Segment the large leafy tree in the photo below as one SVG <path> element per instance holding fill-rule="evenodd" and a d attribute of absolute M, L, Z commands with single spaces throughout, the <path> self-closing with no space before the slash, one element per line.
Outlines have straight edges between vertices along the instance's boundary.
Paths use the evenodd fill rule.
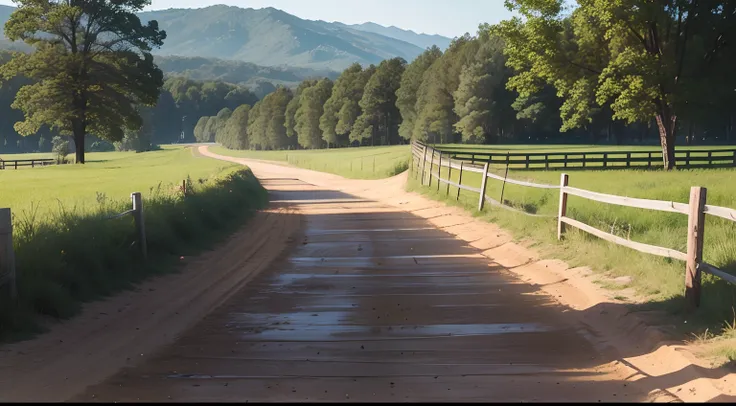
<path fill-rule="evenodd" d="M 565 9 L 563 0 L 506 0 L 506 6 L 526 19 L 515 18 L 501 23 L 499 32 L 507 42 L 508 64 L 519 72 L 509 82 L 509 87 L 519 92 L 521 97 L 528 97 L 546 84 L 553 85 L 564 100 L 560 111 L 563 122 L 562 130 L 581 126 L 591 120 L 595 105 L 610 106 L 614 118 L 631 123 L 656 119 L 666 169 L 675 167 L 674 152 L 678 117 L 695 105 L 703 104 L 709 89 L 733 88 L 735 78 L 723 67 L 733 62 L 736 33 L 736 2 L 727 1 L 667 0 L 658 1 L 634 0 L 579 0 L 572 13 Z"/>
<path fill-rule="evenodd" d="M 31 54 L 16 53 L 11 61 L 0 67 L 0 77 L 7 80 L 21 74 L 36 81 L 32 84 L 23 86 L 17 94 L 13 107 L 24 111 L 25 119 L 15 125 L 15 130 L 24 135 L 35 134 L 44 124 L 74 135 L 77 163 L 84 163 L 85 137 L 88 133 L 113 141 L 122 140 L 126 129 L 136 131 L 143 125 L 138 105 L 155 105 L 163 82 L 163 74 L 154 63 L 150 50 L 162 45 L 166 35 L 154 20 L 144 25 L 135 14 L 150 4 L 150 0 L 15 0 L 18 7 L 11 15 L 5 26 L 5 35 L 12 40 L 21 40 L 36 48 Z"/>
<path fill-rule="evenodd" d="M 399 88 L 402 76 L 406 67 L 406 61 L 401 58 L 393 58 L 381 62 L 366 84 L 359 105 L 362 112 L 355 123 L 350 136 L 351 140 L 357 140 L 370 138 L 374 144 L 377 132 L 383 128 L 386 143 L 391 144 L 391 140 L 397 138 L 395 129 L 401 118 L 396 102 L 397 98 L 396 93 Z"/>
<path fill-rule="evenodd" d="M 397 100 L 396 104 L 400 112 L 402 118 L 402 122 L 399 128 L 399 133 L 403 139 L 411 139 L 417 114 L 415 108 L 417 100 L 417 94 L 423 79 L 424 74 L 434 62 L 442 56 L 442 52 L 436 45 L 427 50 L 406 67 L 404 74 L 402 75 L 400 87 L 397 91 Z"/>

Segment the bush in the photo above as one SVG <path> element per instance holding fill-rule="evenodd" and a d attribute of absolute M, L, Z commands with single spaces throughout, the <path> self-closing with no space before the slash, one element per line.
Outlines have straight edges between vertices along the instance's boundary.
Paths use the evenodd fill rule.
<path fill-rule="evenodd" d="M 52 151 L 55 157 L 57 164 L 62 164 L 66 162 L 66 157 L 69 153 L 70 148 L 69 147 L 69 141 L 64 139 L 59 136 L 54 136 L 52 139 Z"/>
<path fill-rule="evenodd" d="M 77 313 L 82 302 L 95 299 L 127 287 L 148 276 L 171 268 L 174 259 L 210 244 L 219 237 L 237 227 L 247 216 L 265 205 L 268 199 L 267 193 L 249 170 L 242 169 L 221 178 L 188 185 L 187 197 L 170 184 L 152 188 L 144 199 L 144 206 L 149 258 L 144 262 L 135 241 L 135 230 L 131 216 L 114 219 L 107 219 L 112 215 L 129 209 L 129 201 L 110 201 L 102 194 L 98 194 L 98 209 L 91 213 L 81 213 L 61 207 L 58 212 L 43 220 L 38 219 L 34 210 L 23 212 L 15 218 L 15 249 L 19 302 L 15 305 L 0 303 L 0 341 L 18 337 L 18 333 L 37 331 L 38 327 L 33 321 L 40 315 L 56 318 L 67 318 Z M 0 295 L 0 302 L 6 301 L 5 295 Z"/>

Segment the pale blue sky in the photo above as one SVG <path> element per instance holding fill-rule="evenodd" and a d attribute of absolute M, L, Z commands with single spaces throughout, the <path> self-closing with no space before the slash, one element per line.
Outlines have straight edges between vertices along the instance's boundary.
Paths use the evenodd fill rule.
<path fill-rule="evenodd" d="M 361 23 L 371 21 L 387 26 L 394 25 L 401 28 L 431 34 L 438 34 L 450 37 L 459 36 L 466 32 L 475 33 L 479 24 L 484 22 L 495 23 L 512 16 L 503 6 L 504 0 L 228 0 L 153 0 L 149 9 L 154 10 L 172 8 L 199 8 L 217 4 L 224 4 L 247 8 L 256 8 L 273 7 L 305 19 L 315 20 L 338 21 L 349 24 Z M 12 0 L 0 0 L 0 4 L 12 5 Z"/>

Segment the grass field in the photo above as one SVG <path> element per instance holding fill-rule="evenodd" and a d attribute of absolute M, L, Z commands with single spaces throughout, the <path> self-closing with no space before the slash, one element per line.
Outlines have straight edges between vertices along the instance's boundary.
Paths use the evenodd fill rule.
<path fill-rule="evenodd" d="M 83 302 L 96 299 L 126 288 L 147 277 L 172 270 L 182 255 L 194 255 L 213 244 L 241 225 L 253 212 L 267 203 L 267 193 L 248 169 L 242 166 L 193 155 L 190 149 L 172 147 L 144 153 L 110 153 L 90 154 L 86 165 L 67 165 L 0 171 L 0 206 L 13 209 L 13 232 L 17 279 L 18 301 L 10 301 L 7 286 L 0 286 L 0 341 L 20 339 L 39 331 L 38 316 L 65 318 L 76 314 Z M 130 192 L 142 191 L 148 253 L 148 259 L 142 258 L 132 216 L 110 219 L 111 215 L 131 209 Z M 191 179 L 185 196 L 179 187 L 186 178 Z"/>
<path fill-rule="evenodd" d="M 614 289 L 634 288 L 638 296 L 645 297 L 653 307 L 680 314 L 684 303 L 682 299 L 684 288 L 684 263 L 638 252 L 601 240 L 570 227 L 566 241 L 561 243 L 556 240 L 556 218 L 559 201 L 559 190 L 536 189 L 488 179 L 486 195 L 500 202 L 502 192 L 504 203 L 520 211 L 537 215 L 530 216 L 488 204 L 483 212 L 478 215 L 511 231 L 518 239 L 531 239 L 544 255 L 565 260 L 572 266 L 588 266 L 613 277 L 630 276 L 632 281 L 627 284 L 612 284 L 605 286 Z M 736 170 L 728 169 L 694 170 L 658 171 L 636 170 L 604 170 L 569 171 L 569 186 L 616 195 L 688 203 L 690 186 L 708 187 L 707 204 L 736 208 Z M 574 196 L 568 196 L 568 216 L 600 229 L 636 241 L 686 251 L 687 216 L 599 203 Z M 708 275 L 704 275 L 704 289 L 701 307 L 689 325 L 695 331 L 716 325 L 733 318 L 732 310 L 736 303 L 736 288 Z M 705 261 L 736 274 L 736 223 L 712 216 L 706 216 L 704 255 Z M 437 192 L 437 182 L 433 179 L 431 188 L 422 187 L 411 175 L 409 188 L 438 199 L 446 200 L 476 212 L 479 194 L 462 190 L 456 202 L 457 188 L 450 186 L 449 197 L 444 183 Z M 508 174 L 509 178 L 559 186 L 562 170 L 512 170 Z M 464 171 L 462 185 L 479 187 L 481 175 Z M 503 177 L 506 168 L 496 167 L 491 171 Z M 458 171 L 454 170 L 450 177 L 454 182 L 458 181 Z M 443 167 L 442 178 L 448 178 L 448 169 Z"/>
<path fill-rule="evenodd" d="M 145 196 L 160 185 L 164 188 L 173 188 L 189 176 L 194 181 L 213 178 L 240 166 L 230 163 L 194 156 L 190 150 L 182 147 L 166 147 L 160 151 L 154 151 L 137 154 L 133 152 L 108 152 L 88 154 L 86 165 L 63 165 L 0 171 L 0 207 L 9 207 L 17 214 L 30 210 L 32 206 L 36 206 L 40 215 L 53 211 L 57 211 L 60 203 L 68 210 L 87 211 L 98 206 L 98 192 L 100 201 L 107 199 L 114 200 L 129 199 L 131 192 L 140 192 Z M 25 156 L 37 154 L 21 154 L 12 159 L 31 159 Z"/>
<path fill-rule="evenodd" d="M 219 154 L 254 159 L 285 162 L 301 168 L 336 174 L 347 178 L 358 179 L 380 179 L 396 175 L 407 169 L 410 156 L 410 150 L 408 145 L 401 146 L 375 147 L 348 148 L 315 150 L 277 151 L 252 151 L 230 150 L 220 146 L 210 147 L 211 151 Z"/>

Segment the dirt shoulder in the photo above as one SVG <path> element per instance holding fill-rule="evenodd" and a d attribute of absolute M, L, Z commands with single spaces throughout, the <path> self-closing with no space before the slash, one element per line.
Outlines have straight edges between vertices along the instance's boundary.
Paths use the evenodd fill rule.
<path fill-rule="evenodd" d="M 0 347 L 0 401 L 63 401 L 113 374 L 123 367 L 136 365 L 161 346 L 171 342 L 180 334 L 222 303 L 281 254 L 300 227 L 300 215 L 292 210 L 273 208 L 259 213 L 240 230 L 216 249 L 193 258 L 182 258 L 182 268 L 180 272 L 148 280 L 132 291 L 124 292 L 106 300 L 87 304 L 79 316 L 52 326 L 48 332 L 34 339 Z"/>
<path fill-rule="evenodd" d="M 200 147 L 200 153 L 215 158 L 248 165 L 257 176 L 296 178 L 318 186 L 340 191 L 393 206 L 427 219 L 436 226 L 454 235 L 472 246 L 483 250 L 483 255 L 504 266 L 508 271 L 530 284 L 537 286 L 561 304 L 566 305 L 579 321 L 587 336 L 603 350 L 615 352 L 622 366 L 630 370 L 630 381 L 645 380 L 649 386 L 664 389 L 685 401 L 736 401 L 736 374 L 724 368 L 712 369 L 705 367 L 692 355 L 692 348 L 679 342 L 668 341 L 668 336 L 637 314 L 633 314 L 624 303 L 612 299 L 613 294 L 593 283 L 590 270 L 583 268 L 572 268 L 563 261 L 544 259 L 533 249 L 516 242 L 509 233 L 493 224 L 476 219 L 470 213 L 404 190 L 407 173 L 389 179 L 364 181 L 348 180 L 334 175 L 280 165 L 222 156 L 209 152 L 206 147 Z"/>

